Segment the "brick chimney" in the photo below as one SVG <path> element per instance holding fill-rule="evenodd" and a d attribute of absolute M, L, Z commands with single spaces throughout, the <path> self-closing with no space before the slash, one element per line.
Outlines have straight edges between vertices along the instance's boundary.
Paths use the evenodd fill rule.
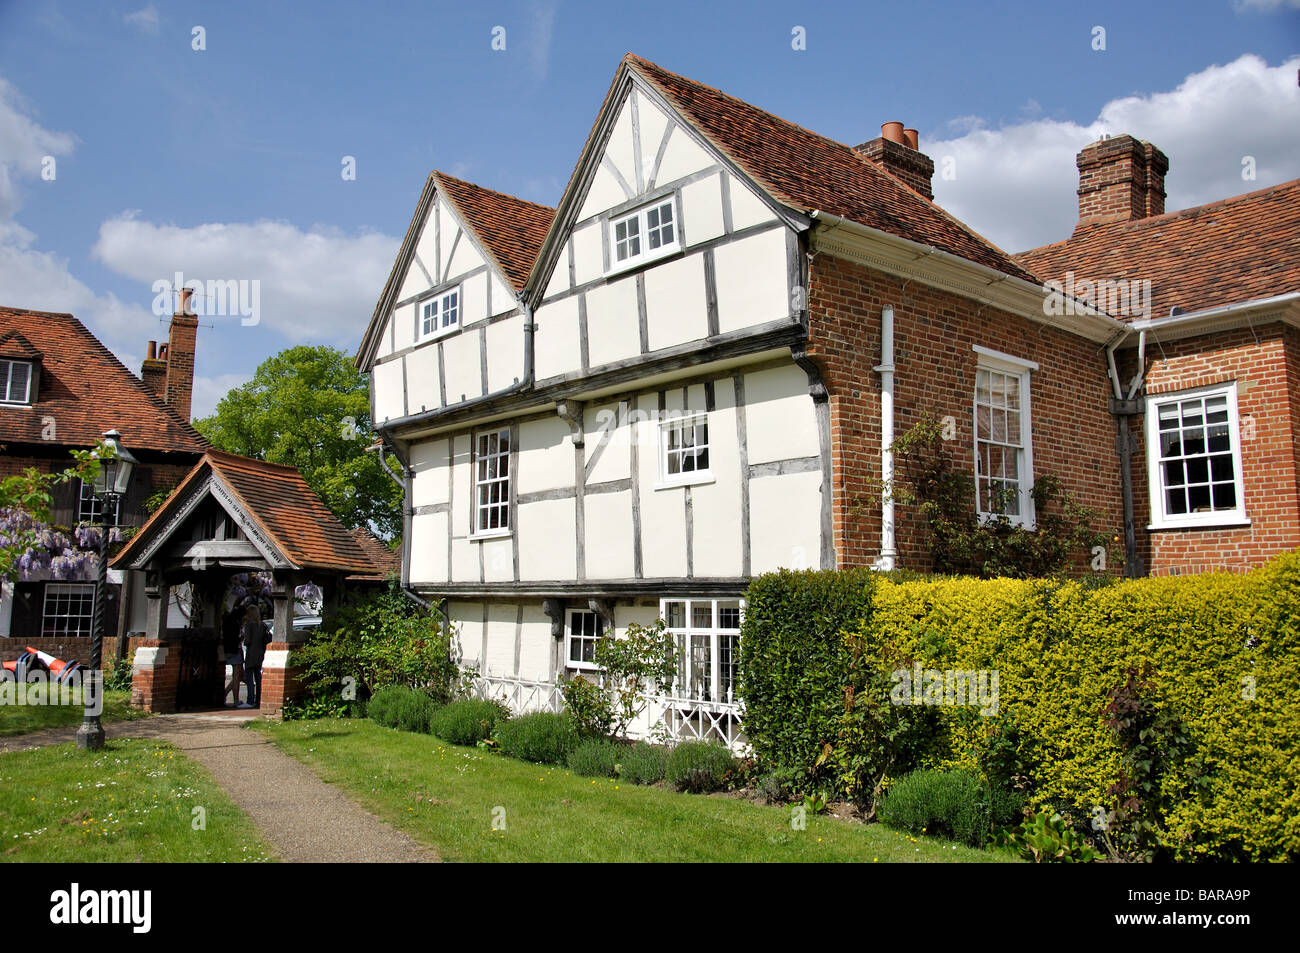
<path fill-rule="evenodd" d="M 1168 158 L 1162 151 L 1150 144 L 1126 134 L 1093 142 L 1078 153 L 1076 161 L 1080 176 L 1078 189 L 1079 217 L 1077 228 L 1089 225 L 1140 219 L 1163 214 L 1165 205 L 1164 179 L 1169 167 Z"/>
<path fill-rule="evenodd" d="M 191 418 L 191 406 L 198 320 L 190 311 L 191 289 L 181 289 L 179 309 L 172 317 L 166 354 L 166 375 L 164 399 L 188 422 Z"/>
<path fill-rule="evenodd" d="M 882 125 L 880 137 L 854 147 L 857 152 L 873 163 L 896 177 L 928 199 L 933 199 L 931 183 L 935 164 L 929 157 L 919 151 L 919 137 L 916 129 L 904 129 L 902 122 L 890 122 Z"/>
<path fill-rule="evenodd" d="M 141 377 L 144 384 L 155 394 L 160 397 L 164 397 L 166 382 L 166 344 L 162 349 L 162 354 L 158 354 L 158 343 L 150 340 L 147 344 L 147 355 L 141 366 Z"/>

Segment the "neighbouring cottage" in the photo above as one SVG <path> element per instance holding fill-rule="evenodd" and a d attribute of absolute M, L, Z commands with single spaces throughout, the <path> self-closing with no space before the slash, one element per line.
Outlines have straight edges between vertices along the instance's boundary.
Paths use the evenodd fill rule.
<path fill-rule="evenodd" d="M 755 575 L 783 568 L 928 567 L 925 529 L 913 511 L 882 501 L 877 482 L 892 471 L 891 440 L 926 414 L 954 420 L 954 458 L 975 477 L 977 510 L 1034 526 L 1032 483 L 1046 472 L 1117 530 L 1129 525 L 1127 573 L 1203 565 L 1196 543 L 1157 543 L 1164 523 L 1194 513 L 1200 547 L 1238 569 L 1294 544 L 1296 439 L 1289 406 L 1297 390 L 1289 349 L 1300 265 L 1295 226 L 1275 226 L 1266 264 L 1250 269 L 1242 251 L 1232 291 L 1216 286 L 1217 257 L 1167 251 L 1170 269 L 1202 267 L 1201 294 L 1156 297 L 1200 310 L 1267 294 L 1268 308 L 1241 310 L 1232 329 L 1204 338 L 1219 317 L 1151 325 L 1049 284 L 1063 269 L 1116 271 L 1110 260 L 1086 256 L 1125 230 L 1111 206 L 1131 194 L 1128 218 L 1160 214 L 1164 157 L 1143 143 L 1121 156 L 1108 145 L 1080 155 L 1086 220 L 1072 241 L 1012 258 L 935 205 L 916 132 L 887 122 L 880 137 L 851 149 L 630 54 L 623 60 L 556 210 L 432 172 L 355 360 L 371 376 L 373 421 L 400 466 L 406 494 L 402 584 L 439 605 L 459 631 L 464 662 L 479 669 L 481 690 L 505 694 L 515 708 L 558 706 L 558 682 L 592 669 L 595 639 L 663 618 L 682 647 L 678 681 L 646 716 L 679 736 L 737 738 L 736 668 L 744 589 Z M 1245 365 L 1193 366 L 1249 340 L 1276 361 L 1251 392 L 1281 414 L 1266 425 L 1277 459 L 1244 467 L 1234 402 L 1226 445 L 1216 394 L 1171 397 L 1170 388 L 1217 386 Z M 1138 458 L 1116 432 L 1137 432 L 1142 400 L 1166 465 L 1160 491 L 1173 508 L 1147 528 L 1125 498 L 1146 493 Z M 1231 546 L 1233 523 L 1274 510 L 1250 546 Z M 1151 263 L 1161 240 L 1156 228 L 1131 240 Z M 1242 249 L 1263 223 L 1258 218 L 1229 225 Z M 1211 420 L 1206 443 L 1197 444 L 1194 398 Z M 1295 184 L 1274 190 L 1294 224 Z M 1142 276 L 1142 263 L 1105 277 Z M 1217 475 L 1202 481 L 1199 459 Z M 1187 467 L 1174 482 L 1174 457 Z"/>

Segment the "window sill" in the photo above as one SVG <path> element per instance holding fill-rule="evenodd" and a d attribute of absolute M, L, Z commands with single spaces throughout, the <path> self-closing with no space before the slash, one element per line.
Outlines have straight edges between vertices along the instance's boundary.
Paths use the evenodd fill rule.
<path fill-rule="evenodd" d="M 676 257 L 684 256 L 684 249 L 678 244 L 665 250 L 661 249 L 655 251 L 653 255 L 647 253 L 634 259 L 611 265 L 604 273 L 602 277 L 606 279 L 625 275 Z"/>
<path fill-rule="evenodd" d="M 1146 526 L 1147 531 L 1154 532 L 1176 530 L 1215 530 L 1241 528 L 1252 526 L 1252 521 L 1248 518 L 1236 518 L 1230 517 L 1225 519 L 1200 522 L 1173 522 L 1151 523 Z"/>
<path fill-rule="evenodd" d="M 661 481 L 657 482 L 652 488 L 656 491 L 711 484 L 716 482 L 715 476 L 709 471 L 697 471 L 698 476 L 689 479 Z"/>
<path fill-rule="evenodd" d="M 479 533 L 474 533 L 469 535 L 468 539 L 472 542 L 496 539 L 510 537 L 514 533 L 509 529 L 503 529 L 501 530 L 496 530 Z"/>
<path fill-rule="evenodd" d="M 447 328 L 417 338 L 414 346 L 417 347 L 448 337 L 461 330 L 462 324 L 458 323 Z"/>

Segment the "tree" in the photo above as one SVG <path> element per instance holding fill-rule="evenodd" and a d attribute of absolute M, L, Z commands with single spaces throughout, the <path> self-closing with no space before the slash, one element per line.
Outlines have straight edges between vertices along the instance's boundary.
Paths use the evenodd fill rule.
<path fill-rule="evenodd" d="M 343 351 L 325 346 L 296 346 L 263 361 L 249 382 L 227 393 L 212 416 L 195 421 L 195 427 L 218 449 L 270 462 L 293 465 L 345 527 L 371 526 L 386 538 L 394 537 L 401 532 L 401 489 L 383 469 L 375 454 L 364 450 L 375 439 L 370 416 L 368 377 L 358 371 Z"/>
<path fill-rule="evenodd" d="M 62 471 L 43 474 L 32 466 L 0 481 L 0 579 L 30 579 L 47 570 L 54 579 L 82 578 L 97 568 L 102 528 L 83 523 L 71 528 L 51 525 L 52 487 L 75 479 L 93 482 L 99 473 L 99 455 L 111 451 L 107 444 L 91 451 L 73 451 L 74 465 Z M 116 527 L 110 535 L 110 543 L 121 538 Z"/>

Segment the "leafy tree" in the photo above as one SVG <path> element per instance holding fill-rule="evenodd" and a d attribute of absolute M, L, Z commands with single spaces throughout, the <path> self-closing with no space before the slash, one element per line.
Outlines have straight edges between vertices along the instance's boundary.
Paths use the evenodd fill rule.
<path fill-rule="evenodd" d="M 370 416 L 368 378 L 356 369 L 344 351 L 325 346 L 296 346 L 265 360 L 248 383 L 230 391 L 219 403 L 213 416 L 195 421 L 195 427 L 219 449 L 270 462 L 295 466 L 307 483 L 346 527 L 369 526 L 390 539 L 401 532 L 401 490 L 381 467 L 376 454 L 364 451 L 375 439 Z"/>
<path fill-rule="evenodd" d="M 97 567 L 102 528 L 85 524 L 69 527 L 56 526 L 51 523 L 52 487 L 76 479 L 92 482 L 99 475 L 99 455 L 111 451 L 107 444 L 91 451 L 73 451 L 74 464 L 63 471 L 45 474 L 31 467 L 0 481 L 0 579 L 30 579 L 47 570 L 54 579 L 82 578 Z M 121 538 L 115 528 L 110 537 L 111 542 Z"/>

